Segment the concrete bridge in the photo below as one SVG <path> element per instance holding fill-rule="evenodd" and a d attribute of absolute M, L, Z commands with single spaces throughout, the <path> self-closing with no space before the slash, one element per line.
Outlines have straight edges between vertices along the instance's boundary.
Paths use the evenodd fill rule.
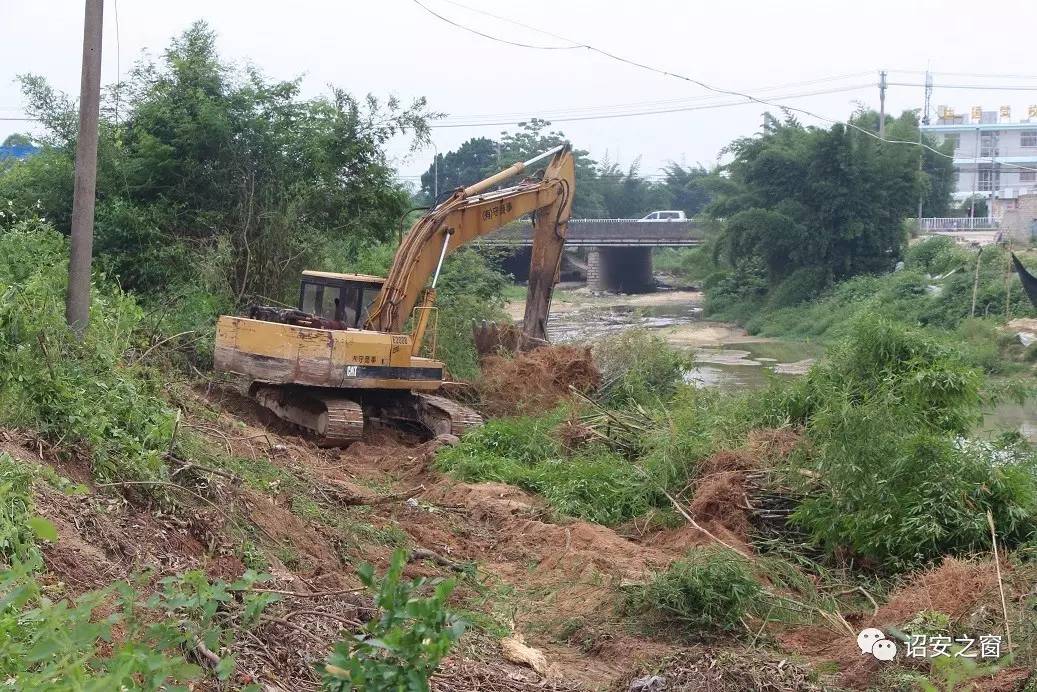
<path fill-rule="evenodd" d="M 569 222 L 566 243 L 568 249 L 586 249 L 586 280 L 590 289 L 626 292 L 641 292 L 651 289 L 654 284 L 652 269 L 651 251 L 653 247 L 694 247 L 703 243 L 704 231 L 702 225 L 693 221 L 669 221 L 647 222 L 630 219 L 573 219 Z M 506 265 L 519 279 L 528 272 L 529 248 L 532 244 L 532 226 L 530 222 L 512 223 L 480 241 L 489 246 L 513 247 L 516 251 Z M 583 263 L 571 257 L 570 262 L 578 266 Z"/>

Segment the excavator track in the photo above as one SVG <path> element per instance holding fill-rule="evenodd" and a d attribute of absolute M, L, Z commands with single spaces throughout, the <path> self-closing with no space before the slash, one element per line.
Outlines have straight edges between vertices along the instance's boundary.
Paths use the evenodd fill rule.
<path fill-rule="evenodd" d="M 327 447 L 345 446 L 362 438 L 366 420 L 375 420 L 406 428 L 423 430 L 430 438 L 445 434 L 459 436 L 469 429 L 483 424 L 481 415 L 469 408 L 444 397 L 407 391 L 356 393 L 357 399 L 344 397 L 342 390 L 298 386 L 255 383 L 249 389 L 250 396 L 279 418 L 302 429 L 311 435 L 319 445 Z"/>
<path fill-rule="evenodd" d="M 436 430 L 436 434 L 448 433 L 460 437 L 466 430 L 483 425 L 483 418 L 479 413 L 465 406 L 447 398 L 435 395 L 412 393 L 413 397 L 418 400 L 420 409 L 424 409 L 424 416 L 426 420 L 426 426 Z"/>
<path fill-rule="evenodd" d="M 362 438 L 364 426 L 364 416 L 362 406 L 354 400 L 340 396 L 335 390 L 324 390 L 306 387 L 265 385 L 256 383 L 250 389 L 250 396 L 280 418 L 305 430 L 313 436 L 319 445 L 329 447 L 344 446 Z"/>

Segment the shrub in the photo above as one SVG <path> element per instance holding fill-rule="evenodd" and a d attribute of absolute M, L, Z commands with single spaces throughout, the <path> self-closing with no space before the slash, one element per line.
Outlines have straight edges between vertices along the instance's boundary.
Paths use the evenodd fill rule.
<path fill-rule="evenodd" d="M 458 446 L 440 450 L 436 468 L 453 474 L 466 481 L 492 481 L 510 484 L 543 495 L 557 511 L 566 515 L 612 526 L 639 515 L 664 500 L 650 482 L 646 481 L 629 462 L 599 444 L 587 445 L 568 457 L 553 433 L 564 418 L 564 411 L 559 409 L 546 415 L 496 419 L 467 434 Z"/>
<path fill-rule="evenodd" d="M 796 305 L 814 299 L 827 287 L 829 280 L 827 272 L 819 268 L 801 268 L 794 271 L 780 283 L 769 291 L 767 302 L 769 307 L 776 308 Z"/>
<path fill-rule="evenodd" d="M 686 558 L 676 561 L 657 575 L 647 584 L 631 592 L 627 599 L 626 608 L 656 615 L 663 620 L 703 630 L 723 631 L 740 627 L 744 616 L 758 609 L 765 597 L 762 586 L 753 576 L 745 559 L 719 547 L 706 547 L 690 551 Z"/>
<path fill-rule="evenodd" d="M 331 691 L 368 690 L 375 692 L 428 692 L 430 677 L 446 654 L 463 633 L 467 623 L 446 609 L 446 603 L 455 586 L 451 579 L 434 582 L 421 578 L 408 582 L 402 580 L 403 568 L 406 562 L 406 551 L 399 549 L 394 552 L 389 569 L 379 583 L 375 578 L 373 568 L 368 564 L 361 565 L 357 571 L 364 585 L 373 592 L 380 615 L 366 625 L 362 634 L 338 643 L 325 666 L 324 688 Z M 433 583 L 435 587 L 431 596 L 423 597 L 418 594 L 424 587 Z"/>
<path fill-rule="evenodd" d="M 174 417 L 159 395 L 159 388 L 142 366 L 129 364 L 123 355 L 139 345 L 134 331 L 143 314 L 134 300 L 113 286 L 96 283 L 92 295 L 90 325 L 80 342 L 65 325 L 64 296 L 67 277 L 67 247 L 64 239 L 44 223 L 25 222 L 0 235 L 0 341 L 0 423 L 34 428 L 47 438 L 78 446 L 92 458 L 94 473 L 103 478 L 157 478 L 163 471 L 162 454 L 169 449 Z"/>
<path fill-rule="evenodd" d="M 933 237 L 914 244 L 909 247 L 904 256 L 905 268 L 918 270 L 934 274 L 940 274 L 959 266 L 965 266 L 971 253 L 957 246 L 952 239 L 944 237 Z"/>
<path fill-rule="evenodd" d="M 691 358 L 671 348 L 661 336 L 642 329 L 636 329 L 609 336 L 595 344 L 593 350 L 594 359 L 602 374 L 603 385 L 601 393 L 605 400 L 615 405 L 631 403 L 646 405 L 656 405 L 664 403 L 671 397 L 682 382 L 684 373 L 692 364 Z"/>
<path fill-rule="evenodd" d="M 885 570 L 914 566 L 946 554 L 960 554 L 985 548 L 990 541 L 985 512 L 993 512 L 1001 539 L 1012 545 L 1024 539 L 1035 527 L 1037 458 L 1017 451 L 962 443 L 980 417 L 982 376 L 945 345 L 925 333 L 873 317 L 856 322 L 848 337 L 833 348 L 829 356 L 795 387 L 787 402 L 789 415 L 805 423 L 814 453 L 807 462 L 816 481 L 805 490 L 807 496 L 794 513 L 793 522 L 808 530 L 814 542 L 833 553 L 848 551 Z"/>

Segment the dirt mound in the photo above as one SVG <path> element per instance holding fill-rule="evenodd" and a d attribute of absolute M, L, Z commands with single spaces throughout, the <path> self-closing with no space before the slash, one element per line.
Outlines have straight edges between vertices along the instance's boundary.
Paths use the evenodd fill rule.
<path fill-rule="evenodd" d="M 740 449 L 736 450 L 722 450 L 699 462 L 696 468 L 696 478 L 704 479 L 712 475 L 733 472 L 743 472 L 757 467 L 758 463 L 748 450 Z"/>
<path fill-rule="evenodd" d="M 990 561 L 969 562 L 947 557 L 940 566 L 934 569 L 910 575 L 873 617 L 862 617 L 857 624 L 860 628 L 871 627 L 901 627 L 922 611 L 933 610 L 949 615 L 953 623 L 965 619 L 984 603 L 994 601 L 997 587 L 995 565 Z M 846 633 L 815 627 L 795 629 L 778 634 L 778 640 L 789 650 L 820 661 L 835 661 L 840 672 L 840 684 L 851 689 L 868 689 L 883 666 L 873 657 L 862 655 L 854 639 Z"/>
<path fill-rule="evenodd" d="M 749 452 L 757 461 L 758 465 L 767 462 L 774 462 L 782 460 L 787 457 L 804 442 L 804 436 L 801 429 L 788 427 L 779 428 L 761 428 L 749 432 L 746 447 Z"/>
<path fill-rule="evenodd" d="M 186 523 L 168 515 L 135 509 L 120 498 L 66 494 L 43 483 L 34 484 L 34 500 L 37 511 L 55 525 L 59 538 L 57 542 L 44 545 L 43 552 L 48 572 L 58 578 L 74 594 L 101 587 L 145 569 L 154 570 L 156 579 L 194 568 L 202 568 L 211 574 L 209 567 L 211 560 L 203 545 L 190 533 Z M 226 567 L 221 565 L 219 571 L 225 571 Z"/>
<path fill-rule="evenodd" d="M 512 357 L 490 356 L 482 360 L 482 375 L 476 386 L 481 398 L 483 410 L 489 415 L 498 416 L 540 412 L 550 409 L 560 401 L 570 396 L 570 387 L 585 394 L 595 390 L 601 385 L 601 375 L 593 361 L 590 349 L 559 345 L 543 346 L 531 352 L 523 352 Z"/>

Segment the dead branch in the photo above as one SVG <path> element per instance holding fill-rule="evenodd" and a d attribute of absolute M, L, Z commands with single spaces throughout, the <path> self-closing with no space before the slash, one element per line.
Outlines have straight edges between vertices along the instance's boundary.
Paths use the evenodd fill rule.
<path fill-rule="evenodd" d="M 266 614 L 260 616 L 261 621 L 279 625 L 293 630 L 303 635 L 324 648 L 329 643 L 308 630 L 287 620 Z"/>
<path fill-rule="evenodd" d="M 408 556 L 408 562 L 420 560 L 429 560 L 441 566 L 446 567 L 454 571 L 461 572 L 467 570 L 465 565 L 448 559 L 431 550 L 420 548 L 416 548 L 411 550 Z"/>
<path fill-rule="evenodd" d="M 168 337 L 159 341 L 147 349 L 137 360 L 137 362 L 141 362 L 153 351 L 160 346 L 170 341 L 186 335 L 195 333 L 195 330 L 189 330 Z"/>
<path fill-rule="evenodd" d="M 210 664 L 213 669 L 219 666 L 221 662 L 221 658 L 209 649 L 201 639 L 195 638 L 195 645 L 194 649 L 199 656 Z"/>
<path fill-rule="evenodd" d="M 329 618 L 338 622 L 348 628 L 358 628 L 362 626 L 361 622 L 330 612 L 319 610 L 298 610 L 291 612 L 285 616 L 286 620 L 299 615 L 312 615 Z"/>
<path fill-rule="evenodd" d="M 313 592 L 301 592 L 285 590 L 258 588 L 251 588 L 241 589 L 241 591 L 253 593 L 265 593 L 300 598 L 317 598 L 363 592 L 367 589 L 362 587 L 358 588 Z"/>

